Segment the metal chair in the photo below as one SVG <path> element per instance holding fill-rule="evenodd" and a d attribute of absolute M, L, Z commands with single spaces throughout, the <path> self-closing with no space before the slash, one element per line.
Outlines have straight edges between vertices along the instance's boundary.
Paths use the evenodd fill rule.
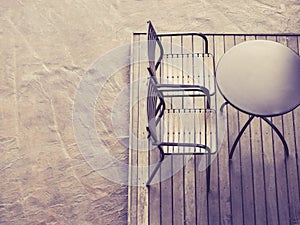
<path fill-rule="evenodd" d="M 215 94 L 215 78 L 214 74 L 215 68 L 214 57 L 208 50 L 208 39 L 203 33 L 184 33 L 162 34 L 157 34 L 151 21 L 148 21 L 148 54 L 149 66 L 148 68 L 150 76 L 152 76 L 155 82 L 161 84 L 160 88 L 165 87 L 170 89 L 187 88 L 202 86 L 209 90 L 210 97 Z M 165 52 L 163 44 L 159 38 L 170 38 L 179 37 L 181 38 L 191 36 L 192 45 L 194 46 L 194 39 L 199 36 L 203 42 L 203 51 L 185 50 L 180 49 L 183 46 L 178 46 L 181 52 L 177 52 L 173 49 Z M 171 67 L 177 68 L 177 75 L 181 76 L 178 80 L 172 79 L 167 85 L 165 78 L 167 77 L 177 76 L 173 69 L 172 73 L 163 71 Z M 182 63 L 189 66 L 181 66 L 184 68 L 178 68 L 178 64 Z M 190 70 L 184 78 L 183 74 Z"/>
<path fill-rule="evenodd" d="M 215 153 L 217 149 L 217 127 L 216 114 L 215 110 L 210 108 L 210 95 L 208 89 L 204 87 L 198 86 L 178 88 L 177 91 L 171 90 L 172 94 L 167 93 L 171 91 L 163 85 L 158 84 L 153 74 L 150 74 L 148 85 L 147 101 L 148 137 L 155 148 L 159 150 L 160 156 L 159 161 L 151 173 L 147 182 L 148 187 L 159 169 L 166 155 L 206 155 L 206 172 L 207 192 L 210 188 L 211 154 Z M 170 103 L 169 99 L 179 98 L 182 103 L 183 99 L 188 99 L 197 96 L 195 97 L 205 96 L 206 102 L 205 107 L 201 108 L 191 107 L 185 107 L 187 104 L 179 104 L 174 107 L 174 103 Z M 169 126 L 171 122 L 173 126 Z M 148 71 L 151 73 L 152 69 Z"/>

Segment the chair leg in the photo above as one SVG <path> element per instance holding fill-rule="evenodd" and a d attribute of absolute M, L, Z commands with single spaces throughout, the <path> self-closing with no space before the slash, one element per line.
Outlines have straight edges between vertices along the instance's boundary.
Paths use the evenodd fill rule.
<path fill-rule="evenodd" d="M 238 135 L 232 147 L 229 155 L 229 159 L 232 159 L 233 154 L 235 150 L 237 144 L 245 130 L 252 120 L 253 120 L 254 116 L 252 114 L 241 130 Z"/>
<path fill-rule="evenodd" d="M 162 147 L 159 147 L 160 153 L 160 160 L 155 167 L 148 180 L 146 184 L 147 187 L 149 187 L 151 182 L 152 181 L 154 177 L 161 165 L 164 159 L 164 154 L 161 148 Z"/>
<path fill-rule="evenodd" d="M 211 165 L 211 153 L 207 154 L 207 163 L 206 176 L 207 188 L 207 192 L 210 192 L 210 181 Z"/>
<path fill-rule="evenodd" d="M 289 153 L 288 146 L 283 136 L 276 126 L 268 119 L 264 117 L 262 117 L 263 120 L 268 123 L 277 134 L 281 140 L 283 144 L 286 156 L 289 156 Z"/>
<path fill-rule="evenodd" d="M 223 103 L 220 108 L 220 111 L 223 112 L 224 107 L 229 103 L 227 101 Z"/>

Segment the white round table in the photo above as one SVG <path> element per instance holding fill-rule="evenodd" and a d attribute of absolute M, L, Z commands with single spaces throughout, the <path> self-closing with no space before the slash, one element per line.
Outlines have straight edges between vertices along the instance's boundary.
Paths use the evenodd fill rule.
<path fill-rule="evenodd" d="M 241 136 L 254 117 L 260 117 L 270 125 L 276 132 L 280 138 L 285 148 L 286 155 L 288 155 L 288 148 L 283 136 L 273 123 L 265 117 L 282 115 L 291 111 L 297 107 L 300 103 L 300 56 L 287 47 L 277 42 L 263 40 L 245 41 L 233 47 L 222 56 L 218 63 L 216 71 L 216 80 L 219 91 L 228 103 L 237 109 L 250 115 L 249 119 L 241 130 L 232 147 L 229 155 L 231 160 L 235 148 Z"/>

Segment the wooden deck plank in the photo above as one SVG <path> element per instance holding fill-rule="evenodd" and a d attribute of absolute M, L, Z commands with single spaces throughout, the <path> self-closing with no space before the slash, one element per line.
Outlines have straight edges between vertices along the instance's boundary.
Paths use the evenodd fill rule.
<path fill-rule="evenodd" d="M 170 175 L 172 172 L 172 161 L 170 160 L 170 156 L 165 156 L 166 159 L 164 161 L 161 168 L 160 173 L 161 179 L 160 188 L 161 208 L 161 224 L 172 224 L 173 216 L 173 192 L 172 194 L 173 188 L 172 179 Z M 168 73 L 160 73 L 161 79 L 161 80 L 165 80 L 168 78 L 164 76 Z M 161 127 L 161 132 L 164 133 L 163 130 L 168 128 L 166 127 Z M 171 178 L 166 179 L 164 178 L 169 177 Z M 169 130 L 173 130 L 175 129 L 171 129 Z"/>
<path fill-rule="evenodd" d="M 224 139 L 219 145 L 218 161 L 219 165 L 219 186 L 220 190 L 219 196 L 220 200 L 220 224 L 224 225 L 228 225 L 232 223 L 232 219 L 230 191 L 230 185 L 229 162 L 228 141 L 228 137 L 226 133 L 226 137 Z M 215 61 L 218 62 L 225 51 L 232 47 L 234 44 L 234 40 L 233 36 L 225 38 L 225 42 L 220 40 L 216 36 L 214 39 L 214 49 Z M 218 111 L 221 106 L 222 100 L 217 100 L 217 103 L 221 103 L 216 107 Z M 222 113 L 227 114 L 227 106 Z M 222 130 L 219 130 L 219 135 L 223 135 Z M 217 98 L 222 98 L 218 92 Z M 226 126 L 227 129 L 227 123 Z M 222 38 L 224 37 L 219 37 Z M 224 128 L 225 130 L 225 125 Z"/>
<path fill-rule="evenodd" d="M 282 143 L 274 131 L 272 131 L 274 146 L 276 173 L 277 196 L 278 200 L 278 204 L 279 218 L 280 224 L 287 224 L 287 221 L 289 221 L 289 215 L 287 185 L 286 163 L 285 162 L 284 150 L 282 144 Z M 272 121 L 277 128 L 282 132 L 282 118 L 280 117 L 275 117 L 271 119 L 273 120 Z"/>
<path fill-rule="evenodd" d="M 244 211 L 243 208 L 243 199 L 242 178 L 241 155 L 240 145 L 238 144 L 232 159 L 230 162 L 230 174 L 231 200 L 232 220 L 232 224 L 235 225 L 243 224 Z M 239 123 L 239 112 L 231 106 L 227 105 L 228 119 L 227 123 L 228 123 L 227 127 L 228 131 L 228 150 L 229 152 L 238 134 L 240 124 Z M 244 36 L 229 36 L 225 38 L 225 42 L 227 46 L 225 52 L 235 45 L 244 41 Z"/>
<path fill-rule="evenodd" d="M 148 200 L 149 204 L 148 211 L 148 223 L 151 224 L 160 224 L 161 218 L 161 195 L 160 188 L 161 184 L 159 181 L 160 172 L 158 171 L 148 191 Z M 149 165 L 154 165 L 158 162 L 159 156 L 158 150 L 157 149 L 150 151 L 149 158 Z M 149 173 L 148 178 L 154 169 L 152 167 L 150 171 L 149 169 Z M 149 142 L 149 146 L 151 150 L 153 147 Z"/>
<path fill-rule="evenodd" d="M 172 181 L 169 177 L 168 179 L 161 181 L 161 224 L 172 224 L 173 213 L 172 210 L 172 198 L 173 200 L 172 191 Z M 162 177 L 166 176 L 171 173 L 171 161 L 168 161 L 168 160 L 163 163 L 165 163 L 161 170 Z M 170 158 L 170 156 L 167 157 Z M 165 164 L 168 163 L 168 165 Z"/>
<path fill-rule="evenodd" d="M 267 224 L 267 217 L 265 199 L 265 177 L 263 163 L 263 150 L 268 151 L 268 149 L 262 149 L 261 130 L 261 122 L 262 122 L 260 118 L 256 118 L 251 122 L 250 127 L 251 141 L 250 145 L 252 154 L 253 182 L 254 192 L 254 198 L 255 218 L 256 224 Z M 264 36 L 257 36 L 259 37 L 247 38 L 247 40 L 263 40 L 267 38 Z"/>
<path fill-rule="evenodd" d="M 184 180 L 185 190 L 185 223 L 188 224 L 193 224 L 195 223 L 196 215 L 195 193 L 194 169 L 194 156 L 190 157 L 185 157 L 186 162 L 185 163 L 185 182 Z"/>
<path fill-rule="evenodd" d="M 264 150 L 268 151 L 268 149 L 263 149 L 262 147 L 261 134 L 261 123 L 262 123 L 261 119 L 258 119 L 258 118 L 251 122 L 251 145 L 253 161 L 253 179 L 254 185 L 255 217 L 256 224 L 266 224 L 267 222 L 266 203 L 265 194 L 266 196 L 265 189 L 265 174 L 263 162 L 263 158 Z"/>
<path fill-rule="evenodd" d="M 184 156 L 170 156 L 173 157 L 172 163 L 173 173 L 177 171 L 173 178 L 173 208 L 174 224 L 183 224 L 185 219 L 185 208 L 184 183 Z M 178 70 L 176 67 L 182 68 L 182 61 L 180 60 L 178 61 L 172 61 L 172 70 L 170 71 L 170 75 L 173 82 L 178 83 L 180 82 L 179 77 Z M 180 53 L 178 47 L 181 46 L 181 37 L 173 37 L 171 44 L 176 46 L 178 48 L 171 47 L 171 54 Z M 178 105 L 182 102 L 178 99 L 171 99 L 174 106 Z M 173 141 L 178 141 L 179 136 L 177 131 L 173 136 Z M 174 121 L 175 125 L 174 130 L 178 131 L 177 123 Z"/>
<path fill-rule="evenodd" d="M 295 141 L 296 151 L 297 167 L 297 171 L 298 187 L 300 187 L 300 107 L 299 107 L 294 110 L 294 129 Z M 296 221 L 295 224 L 297 224 Z M 299 191 L 300 193 L 300 190 L 298 190 Z M 300 222 L 299 220 L 298 223 Z M 298 215 L 299 217 L 299 214 Z"/>
<path fill-rule="evenodd" d="M 272 130 L 273 147 L 275 162 L 275 166 L 276 182 L 278 210 L 279 224 L 289 224 L 289 213 L 288 204 L 287 185 L 286 172 L 285 159 L 283 146 L 281 142 L 276 133 Z M 272 117 L 272 121 L 277 128 L 282 132 L 282 116 Z M 275 36 L 268 36 L 267 38 L 268 40 L 277 41 L 277 37 Z"/>
<path fill-rule="evenodd" d="M 199 172 L 198 170 L 197 163 L 197 158 L 199 158 L 200 157 L 195 157 L 194 156 L 192 164 L 193 162 L 194 172 L 193 170 L 194 178 L 194 190 L 195 188 L 194 197 L 194 203 L 195 207 L 194 216 L 194 224 L 198 224 L 200 223 L 199 219 L 198 210 L 200 207 L 200 205 L 198 205 L 198 197 L 197 199 L 198 194 L 202 194 L 203 193 L 199 191 L 197 184 L 197 176 Z M 192 62 L 192 72 L 193 78 L 196 77 L 198 72 L 197 69 L 195 71 L 195 66 L 198 60 L 193 57 Z M 192 37 L 192 41 L 191 52 L 193 53 L 197 52 L 198 45 L 200 45 L 200 43 L 197 44 L 197 40 L 195 43 L 195 37 Z M 193 107 L 196 108 L 198 103 L 194 97 L 193 102 Z M 197 132 L 194 132 L 194 136 L 193 139 L 196 140 L 197 140 Z M 195 84 L 195 79 L 193 79 L 192 84 Z"/>
<path fill-rule="evenodd" d="M 242 170 L 242 178 L 243 208 L 244 224 L 255 224 L 255 217 L 254 194 L 253 179 L 252 162 L 252 158 L 251 149 L 249 145 L 250 141 L 250 137 L 249 126 L 245 131 L 241 139 L 240 140 L 241 160 Z M 249 117 L 249 116 L 242 113 L 239 113 L 240 128 L 245 124 Z"/>
<path fill-rule="evenodd" d="M 196 178 L 197 196 L 196 194 L 197 204 L 197 224 L 206 225 L 208 224 L 208 201 L 206 189 L 206 176 L 204 172 L 203 171 L 201 172 L 198 171 L 198 167 L 201 162 L 204 158 L 198 157 L 196 157 L 196 165 L 197 171 Z"/>
<path fill-rule="evenodd" d="M 262 139 L 263 159 L 263 163 L 265 174 L 264 180 L 265 184 L 266 202 L 266 218 L 269 225 L 278 225 L 279 223 L 279 218 L 278 201 L 277 194 L 276 177 L 275 162 L 274 147 L 272 139 L 272 128 L 267 124 L 263 120 L 261 124 L 262 128 Z M 271 37 L 265 37 L 265 39 L 269 39 Z M 272 118 L 267 118 L 270 119 Z"/>
<path fill-rule="evenodd" d="M 277 177 L 277 182 L 280 186 L 280 190 L 282 190 L 282 193 L 278 192 L 279 193 L 279 197 L 281 197 L 282 199 L 279 198 L 279 202 L 280 206 L 285 210 L 280 210 L 279 217 L 285 222 L 282 222 L 288 224 L 292 224 L 291 222 L 290 199 L 288 177 L 288 166 L 290 159 L 285 157 L 284 150 L 282 143 L 276 134 L 274 134 L 276 139 L 275 139 L 277 144 L 276 159 L 277 160 L 276 165 L 278 167 L 282 170 L 282 173 L 278 176 Z M 274 124 L 279 127 L 280 132 L 284 135 L 285 135 L 284 128 L 284 116 L 277 117 L 273 118 L 277 124 Z M 275 38 L 277 39 L 275 40 L 284 45 L 286 45 L 286 37 L 283 36 Z M 277 125 L 279 121 L 280 125 Z M 291 151 L 290 147 L 288 151 Z M 290 143 L 288 143 L 289 147 Z"/>
<path fill-rule="evenodd" d="M 206 173 L 202 169 L 203 162 L 205 162 L 206 158 L 206 156 L 196 156 L 194 160 L 194 166 L 195 174 L 194 172 L 195 183 L 196 193 L 195 191 L 196 212 L 196 220 L 197 220 L 195 224 L 208 225 L 209 220 L 208 215 L 208 196 L 206 186 Z M 202 40 L 198 37 L 194 37 L 194 52 L 202 52 L 203 50 L 203 44 Z M 204 104 L 204 102 L 203 101 L 199 101 L 199 99 L 195 99 L 195 104 L 194 104 L 196 108 L 202 108 Z M 196 139 L 200 141 L 203 140 L 203 135 L 201 135 L 197 134 Z M 203 77 L 201 76 L 199 80 L 203 82 Z M 204 67 L 202 70 L 198 72 L 199 74 L 203 72 Z M 195 59 L 196 63 L 197 63 L 199 59 Z M 198 123 L 203 124 L 203 120 Z"/>
<path fill-rule="evenodd" d="M 130 86 L 131 84 L 130 91 L 130 115 L 130 144 L 129 153 L 130 165 L 131 165 L 129 173 L 129 183 L 130 181 L 128 199 L 129 197 L 129 204 L 128 223 L 133 225 L 137 225 L 137 208 L 138 206 L 137 201 L 138 197 L 137 186 L 136 187 L 137 181 L 137 171 L 133 167 L 137 165 L 137 152 L 134 146 L 137 146 L 137 141 L 136 136 L 137 132 L 136 127 L 136 118 L 138 115 L 138 107 L 133 106 L 134 100 L 137 96 L 137 90 L 134 82 L 137 71 L 138 64 L 134 63 L 137 61 L 137 49 L 133 47 L 135 43 L 138 43 L 140 37 L 136 36 L 133 36 L 132 45 L 132 51 L 131 49 L 132 58 L 130 76 Z"/>
<path fill-rule="evenodd" d="M 287 164 L 289 159 L 286 158 L 284 152 L 284 148 L 281 141 L 280 140 L 276 134 L 274 133 L 277 146 L 276 155 L 277 153 L 276 159 L 277 161 L 276 166 L 282 171 L 277 178 L 277 183 L 280 185 L 279 196 L 283 199 L 279 200 L 279 201 L 284 211 L 280 211 L 280 217 L 285 220 L 282 222 L 287 224 L 292 222 L 290 220 L 291 218 L 291 213 L 289 205 L 290 203 L 289 193 L 288 174 Z M 275 125 L 280 127 L 279 128 L 279 129 L 282 134 L 284 134 L 284 116 L 279 116 L 281 117 L 275 117 L 274 119 L 277 124 Z M 286 39 L 285 37 L 277 37 L 277 41 L 283 44 L 285 43 Z M 282 190 L 282 193 L 280 193 L 280 190 Z M 284 206 L 282 205 L 285 204 Z"/>
<path fill-rule="evenodd" d="M 148 191 L 146 186 L 147 176 L 147 172 L 144 168 L 148 165 L 148 153 L 147 148 L 148 148 L 146 140 L 147 140 L 147 135 L 146 128 L 147 124 L 146 113 L 146 99 L 143 97 L 146 96 L 146 92 L 147 88 L 145 80 L 148 75 L 143 71 L 146 71 L 146 67 L 145 63 L 142 63 L 142 55 L 145 53 L 142 44 L 138 49 L 137 55 L 138 65 L 137 70 L 135 74 L 136 83 L 137 87 L 137 95 L 135 99 L 136 104 L 138 109 L 137 138 L 138 142 L 137 147 L 137 160 L 138 168 L 137 172 L 138 180 L 137 188 L 138 194 L 137 223 L 142 224 L 148 225 Z M 141 40 L 138 41 L 141 43 Z"/>
<path fill-rule="evenodd" d="M 197 220 L 196 216 L 195 187 L 195 182 L 194 177 L 195 179 L 194 157 L 198 156 L 184 156 L 185 163 L 184 174 L 184 184 L 185 206 L 185 224 L 195 224 L 195 220 Z M 190 83 L 194 81 L 187 76 L 187 72 L 190 76 L 194 77 L 192 63 L 192 61 L 185 58 L 182 62 L 182 68 L 183 72 L 182 75 L 183 79 L 183 83 Z M 193 52 L 193 46 L 191 37 L 186 37 L 182 39 L 182 45 L 186 52 L 184 53 L 189 53 Z M 191 98 L 184 99 L 184 106 L 187 108 L 192 108 L 194 104 Z M 183 136 L 185 137 L 184 142 L 189 142 L 194 141 L 194 134 L 190 135 L 187 133 Z M 183 132 L 188 132 L 188 130 L 183 130 Z"/>
<path fill-rule="evenodd" d="M 183 188 L 183 181 L 182 183 L 183 177 L 183 170 L 179 170 L 173 177 L 173 214 L 174 220 L 173 218 L 174 225 L 179 225 L 184 223 L 184 207 Z M 173 162 L 173 169 L 176 170 L 176 168 L 183 168 L 183 160 L 182 156 L 170 156 L 173 157 L 172 164 Z"/>
<path fill-rule="evenodd" d="M 148 216 L 149 224 L 161 224 L 161 202 L 160 183 L 158 182 L 153 182 L 151 185 L 150 189 L 149 187 L 148 198 L 149 205 L 148 212 Z M 158 157 L 158 153 L 153 151 L 150 157 L 150 163 L 151 165 L 157 163 Z M 159 176 L 159 172 L 155 175 L 158 176 Z"/>
<path fill-rule="evenodd" d="M 149 222 L 148 220 L 149 225 L 154 224 L 160 225 L 162 221 L 162 208 L 161 187 L 162 189 L 160 179 L 161 169 L 159 169 L 154 177 L 150 187 L 148 189 L 148 200 L 149 204 L 148 213 Z M 153 147 L 151 143 L 149 144 L 151 149 L 153 150 L 151 152 L 150 150 L 149 159 L 149 164 L 153 166 L 153 168 L 150 169 L 149 174 L 148 178 L 152 172 L 155 165 L 158 163 L 159 159 L 159 151 L 158 149 Z M 145 40 L 146 42 L 146 38 L 145 36 Z M 161 79 L 160 76 L 159 79 Z"/>
<path fill-rule="evenodd" d="M 208 194 L 209 217 L 209 224 L 220 224 L 220 207 L 219 188 L 219 179 L 218 181 L 219 171 L 218 164 L 219 158 L 214 155 L 213 154 L 212 159 L 213 159 L 211 163 L 211 172 L 210 191 Z M 214 45 L 212 37 L 208 37 L 209 42 L 209 52 L 213 53 L 214 49 Z"/>
<path fill-rule="evenodd" d="M 262 122 L 262 137 L 264 162 L 265 178 L 266 200 L 266 208 L 267 220 L 269 225 L 278 225 L 279 223 L 277 194 L 276 179 L 275 167 L 274 162 L 275 162 L 274 155 L 272 137 L 272 128 L 266 123 Z"/>
<path fill-rule="evenodd" d="M 297 166 L 298 182 L 298 186 L 300 189 L 300 107 L 298 106 L 294 111 L 294 130 L 295 140 L 296 152 Z M 300 38 L 298 35 L 297 41 L 296 39 L 297 45 L 294 50 L 300 55 Z M 300 193 L 300 190 L 299 191 Z"/>
<path fill-rule="evenodd" d="M 291 224 L 296 224 L 300 222 L 300 195 L 298 183 L 297 165 L 296 152 L 295 140 L 294 133 L 294 113 L 290 112 L 283 116 L 283 124 L 284 136 L 287 143 L 288 143 L 290 156 L 286 159 L 287 165 L 288 192 L 289 195 L 290 217 Z M 290 48 L 297 52 L 298 51 L 297 44 L 297 38 L 295 37 L 284 38 L 284 43 Z"/>

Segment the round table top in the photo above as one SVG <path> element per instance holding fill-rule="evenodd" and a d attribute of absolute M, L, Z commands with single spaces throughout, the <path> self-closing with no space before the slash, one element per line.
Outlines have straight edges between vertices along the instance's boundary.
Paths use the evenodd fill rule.
<path fill-rule="evenodd" d="M 233 47 L 222 56 L 218 63 L 216 71 L 216 79 L 218 87 L 222 95 L 231 105 L 244 112 L 252 115 L 261 116 L 272 116 L 281 115 L 290 111 L 297 107 L 300 103 L 300 57 L 293 51 L 289 48 L 277 42 L 263 40 L 245 41 Z"/>

